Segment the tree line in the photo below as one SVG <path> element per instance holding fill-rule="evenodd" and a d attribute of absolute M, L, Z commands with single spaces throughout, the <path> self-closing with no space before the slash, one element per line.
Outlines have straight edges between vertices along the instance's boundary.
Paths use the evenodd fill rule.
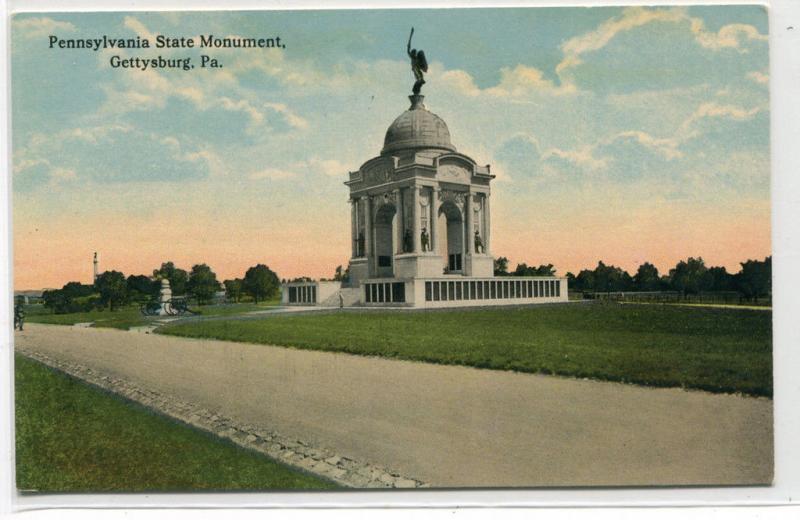
<path fill-rule="evenodd" d="M 84 312 L 94 309 L 108 309 L 113 311 L 124 305 L 145 303 L 159 297 L 162 279 L 168 279 L 173 296 L 181 296 L 194 299 L 200 305 L 210 304 L 219 292 L 225 290 L 225 297 L 230 301 L 240 302 L 246 295 L 257 302 L 275 297 L 279 293 L 280 284 L 277 274 L 261 263 L 248 269 L 243 277 L 219 282 L 216 274 L 207 264 L 196 264 L 188 271 L 176 267 L 172 261 L 162 263 L 158 269 L 153 269 L 152 276 L 144 275 L 131 275 L 126 277 L 122 272 L 113 270 L 104 272 L 98 275 L 93 284 L 83 284 L 79 282 L 69 282 L 60 289 L 44 291 L 42 297 L 44 306 L 59 314 L 63 313 Z"/>
<path fill-rule="evenodd" d="M 595 269 L 583 269 L 576 276 L 569 271 L 565 276 L 568 280 L 569 290 L 579 292 L 626 292 L 630 291 L 649 292 L 674 291 L 684 297 L 705 292 L 737 292 L 747 299 L 756 301 L 771 294 L 771 255 L 762 260 L 749 260 L 740 263 L 740 271 L 730 274 L 725 267 L 717 266 L 708 267 L 701 257 L 690 257 L 686 260 L 681 260 L 664 275 L 652 263 L 643 262 L 632 276 L 622 268 L 599 261 Z M 514 271 L 509 271 L 508 259 L 503 256 L 495 260 L 495 276 L 554 276 L 556 271 L 552 264 L 542 265 L 534 267 L 519 263 Z"/>

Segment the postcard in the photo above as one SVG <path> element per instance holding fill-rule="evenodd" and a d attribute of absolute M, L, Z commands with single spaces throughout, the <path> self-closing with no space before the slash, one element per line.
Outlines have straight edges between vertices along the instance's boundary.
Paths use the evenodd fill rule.
<path fill-rule="evenodd" d="M 16 486 L 20 493 L 170 492 L 762 485 L 773 482 L 773 400 L 768 10 L 757 5 L 681 6 L 265 11 L 61 12 L 15 13 L 11 20 L 11 60 Z"/>

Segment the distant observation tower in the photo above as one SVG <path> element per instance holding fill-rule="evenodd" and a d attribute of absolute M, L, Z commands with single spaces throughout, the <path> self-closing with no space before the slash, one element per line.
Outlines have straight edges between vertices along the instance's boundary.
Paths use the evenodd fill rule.
<path fill-rule="evenodd" d="M 99 264 L 98 261 L 98 253 L 94 251 L 93 262 L 93 282 L 97 280 L 99 272 L 98 271 Z"/>

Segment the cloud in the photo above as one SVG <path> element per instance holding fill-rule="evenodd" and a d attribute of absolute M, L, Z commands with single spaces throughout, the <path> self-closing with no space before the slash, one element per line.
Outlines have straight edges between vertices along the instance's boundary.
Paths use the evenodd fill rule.
<path fill-rule="evenodd" d="M 624 9 L 621 16 L 612 18 L 604 22 L 596 30 L 572 38 L 560 46 L 565 58 L 556 66 L 556 72 L 562 79 L 566 70 L 583 63 L 581 56 L 586 53 L 596 51 L 603 48 L 618 34 L 656 21 L 675 22 L 685 18 L 685 10 L 681 8 L 659 9 L 650 9 L 639 7 L 631 7 Z"/>
<path fill-rule="evenodd" d="M 698 18 L 691 18 L 691 30 L 699 44 L 707 49 L 718 50 L 725 48 L 737 49 L 741 52 L 747 52 L 741 46 L 742 40 L 768 41 L 767 35 L 760 34 L 758 30 L 751 25 L 743 24 L 731 24 L 723 26 L 717 33 L 707 31 L 703 20 Z"/>
<path fill-rule="evenodd" d="M 189 181 L 205 178 L 209 172 L 209 156 L 196 146 L 187 146 L 174 137 L 161 135 L 121 125 L 112 124 L 103 126 L 71 128 L 52 134 L 35 134 L 21 147 L 14 150 L 14 174 L 23 180 L 22 187 L 28 189 L 47 185 L 48 181 L 68 181 L 80 178 L 86 182 L 109 183 Z M 58 158 L 58 164 L 53 163 L 53 158 Z"/>
<path fill-rule="evenodd" d="M 625 131 L 617 134 L 607 141 L 609 143 L 622 140 L 634 140 L 640 145 L 659 154 L 668 160 L 679 158 L 684 155 L 678 148 L 680 141 L 674 138 L 657 138 L 643 131 Z"/>
<path fill-rule="evenodd" d="M 126 16 L 123 22 L 123 26 L 129 29 L 142 38 L 154 43 L 156 38 L 155 34 L 148 30 L 146 26 L 136 18 L 132 16 Z"/>
<path fill-rule="evenodd" d="M 260 180 L 264 179 L 277 180 L 283 180 L 292 178 L 296 176 L 295 172 L 287 170 L 270 168 L 251 173 L 248 177 L 253 180 Z"/>
<path fill-rule="evenodd" d="M 676 133 L 676 137 L 682 141 L 688 140 L 697 136 L 701 133 L 697 124 L 704 120 L 711 119 L 726 119 L 736 121 L 743 121 L 751 119 L 767 107 L 757 106 L 750 108 L 746 108 L 733 105 L 723 105 L 712 101 L 703 103 L 684 121 Z"/>
<path fill-rule="evenodd" d="M 747 78 L 759 84 L 765 85 L 769 83 L 769 75 L 758 71 L 752 71 L 747 74 Z"/>
<path fill-rule="evenodd" d="M 760 33 L 754 26 L 740 23 L 725 25 L 716 32 L 711 32 L 706 29 L 705 22 L 700 18 L 690 17 L 684 7 L 662 8 L 635 7 L 625 8 L 620 15 L 603 22 L 593 31 L 572 38 L 560 45 L 564 56 L 555 70 L 562 83 L 568 85 L 572 84 L 571 70 L 584 63 L 583 55 L 601 50 L 620 34 L 654 23 L 686 24 L 694 41 L 703 48 L 714 51 L 725 49 L 734 49 L 744 54 L 749 50 L 742 45 L 747 41 L 768 41 L 768 36 Z"/>
<path fill-rule="evenodd" d="M 14 35 L 19 35 L 25 38 L 30 39 L 44 37 L 60 32 L 72 32 L 77 29 L 72 23 L 61 21 L 57 21 L 51 18 L 46 17 L 36 18 L 27 18 L 19 19 L 15 17 L 12 24 Z"/>
<path fill-rule="evenodd" d="M 298 129 L 305 129 L 309 127 L 308 121 L 295 113 L 286 105 L 282 103 L 264 103 L 264 107 L 269 109 L 281 115 L 289 126 Z"/>

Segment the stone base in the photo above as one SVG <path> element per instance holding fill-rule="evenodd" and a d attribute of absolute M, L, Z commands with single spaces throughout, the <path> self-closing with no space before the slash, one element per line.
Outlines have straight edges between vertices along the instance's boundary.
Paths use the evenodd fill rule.
<path fill-rule="evenodd" d="M 442 276 L 445 261 L 441 255 L 430 253 L 409 253 L 395 255 L 394 278 L 399 278 L 403 279 L 410 278 L 422 278 Z"/>
<path fill-rule="evenodd" d="M 349 263 L 349 280 L 348 285 L 351 287 L 359 287 L 361 280 L 367 279 L 369 277 L 368 268 L 368 262 L 366 258 L 352 258 Z"/>
<path fill-rule="evenodd" d="M 485 254 L 474 254 L 466 254 L 465 269 L 467 274 L 472 277 L 478 277 L 482 278 L 494 276 L 494 259 L 491 255 Z"/>
<path fill-rule="evenodd" d="M 388 307 L 443 308 L 453 307 L 514 305 L 567 302 L 567 278 L 545 277 L 472 277 L 457 275 L 441 276 L 426 278 L 375 278 L 361 281 L 361 306 Z"/>

